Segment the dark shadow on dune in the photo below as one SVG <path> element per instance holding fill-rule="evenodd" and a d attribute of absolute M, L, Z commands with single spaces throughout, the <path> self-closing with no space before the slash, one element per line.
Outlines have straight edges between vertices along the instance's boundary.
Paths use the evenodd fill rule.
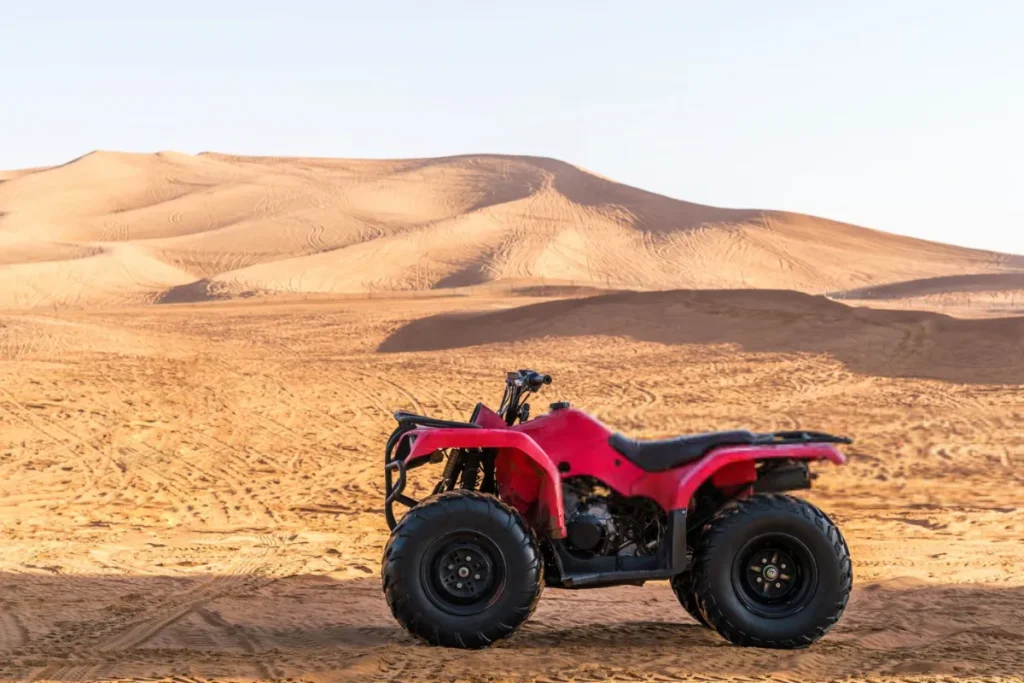
<path fill-rule="evenodd" d="M 537 676 L 605 664 L 642 670 L 683 664 L 694 676 L 761 675 L 758 667 L 782 665 L 798 653 L 736 649 L 689 618 L 681 608 L 652 622 L 649 589 L 618 588 L 591 594 L 547 590 L 539 610 L 517 635 L 481 653 L 428 648 L 406 633 L 389 615 L 376 577 L 343 581 L 313 575 L 276 578 L 259 575 L 92 576 L 49 573 L 0 573 L 0 679 L 75 680 L 167 677 L 185 673 L 195 677 L 260 679 L 321 674 L 367 680 L 372 676 L 402 672 L 401 680 L 436 680 L 437 672 L 419 669 L 426 664 L 445 668 L 446 677 L 470 679 L 497 672 L 502 680 L 534 680 Z M 1024 664 L 1024 628 L 1016 616 L 1024 612 L 1024 587 L 906 583 L 898 581 L 857 588 L 840 624 L 813 650 L 828 654 L 809 678 L 886 673 L 895 661 L 906 670 L 930 671 L 930 662 L 953 658 L 974 675 L 999 675 Z M 603 604 L 613 610 L 596 622 L 594 608 Z M 592 594 L 598 602 L 578 611 L 573 608 Z M 667 585 L 657 594 L 676 609 Z"/>
<path fill-rule="evenodd" d="M 678 290 L 662 292 L 627 292 L 529 305 L 495 312 L 439 315 L 412 321 L 395 332 L 378 347 L 382 353 L 454 349 L 493 343 L 511 343 L 553 337 L 611 335 L 667 344 L 736 344 L 748 352 L 825 353 L 837 358 L 855 372 L 874 376 L 930 378 L 959 383 L 986 384 L 1024 384 L 1024 317 L 973 320 L 956 319 L 936 313 L 855 308 L 820 297 L 789 291 L 765 290 Z"/>
<path fill-rule="evenodd" d="M 452 273 L 438 281 L 433 285 L 433 289 L 447 289 L 472 286 L 485 283 L 490 280 L 490 276 L 486 269 L 486 259 L 491 255 L 488 255 L 483 258 L 459 270 Z"/>
<path fill-rule="evenodd" d="M 581 285 L 530 285 L 511 288 L 511 293 L 518 296 L 537 297 L 582 297 L 606 294 L 620 290 L 608 290 L 596 287 Z"/>
<path fill-rule="evenodd" d="M 196 303 L 228 298 L 214 292 L 210 289 L 211 281 L 207 279 L 201 279 L 194 282 L 173 287 L 160 293 L 155 300 L 156 304 Z"/>
<path fill-rule="evenodd" d="M 926 278 L 903 281 L 884 285 L 848 290 L 835 293 L 836 297 L 855 299 L 893 299 L 917 297 L 936 294 L 982 292 L 998 292 L 1017 289 L 1024 289 L 1024 273 L 987 273 Z"/>
<path fill-rule="evenodd" d="M 488 173 L 477 180 L 476 192 L 479 194 L 475 200 L 465 211 L 467 213 L 493 206 L 509 203 L 528 198 L 540 190 L 543 185 L 543 175 L 536 168 L 519 163 L 512 163 L 508 161 L 489 157 L 482 157 L 469 161 Z"/>

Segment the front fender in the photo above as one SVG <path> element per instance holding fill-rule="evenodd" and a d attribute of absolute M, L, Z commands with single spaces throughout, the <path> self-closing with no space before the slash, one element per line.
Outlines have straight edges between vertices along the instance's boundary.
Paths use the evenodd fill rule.
<path fill-rule="evenodd" d="M 528 434 L 505 429 L 425 428 L 419 428 L 409 432 L 405 438 L 412 439 L 409 453 L 405 460 L 407 468 L 415 461 L 431 457 L 435 452 L 445 449 L 466 449 L 471 448 L 494 449 L 498 451 L 497 464 L 500 470 L 505 471 L 504 463 L 527 461 L 539 481 L 535 506 L 531 509 L 524 509 L 517 498 L 507 501 L 519 508 L 521 512 L 530 516 L 537 529 L 545 529 L 553 538 L 564 538 L 566 534 L 560 475 L 555 465 L 548 456 Z"/>

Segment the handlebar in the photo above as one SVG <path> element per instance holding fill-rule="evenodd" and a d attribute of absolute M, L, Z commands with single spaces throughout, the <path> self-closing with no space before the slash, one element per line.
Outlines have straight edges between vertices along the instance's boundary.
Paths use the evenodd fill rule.
<path fill-rule="evenodd" d="M 544 385 L 551 384 L 552 380 L 551 376 L 527 369 L 521 369 L 514 372 L 507 372 L 506 387 L 498 412 L 509 426 L 513 425 L 516 419 L 525 420 L 528 413 L 528 405 L 523 403 L 523 399 L 531 393 L 537 391 Z"/>
<path fill-rule="evenodd" d="M 528 388 L 535 391 L 544 385 L 552 384 L 552 376 L 527 369 L 522 369 L 516 372 L 509 372 L 507 378 L 507 382 L 511 385 Z"/>

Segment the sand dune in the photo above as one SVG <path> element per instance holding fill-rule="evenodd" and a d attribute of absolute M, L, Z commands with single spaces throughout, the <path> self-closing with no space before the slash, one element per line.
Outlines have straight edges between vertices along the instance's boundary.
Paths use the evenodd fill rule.
<path fill-rule="evenodd" d="M 42 240 L 37 240 L 14 233 L 0 232 L 0 265 L 26 264 L 44 262 L 73 260 L 102 253 L 102 248 L 71 243 L 53 242 Z"/>
<path fill-rule="evenodd" d="M 192 283 L 196 298 L 269 292 L 350 293 L 385 291 L 434 291 L 509 282 L 638 289 L 703 288 L 782 288 L 816 293 L 859 288 L 920 278 L 1008 272 L 1024 268 L 1020 258 L 920 241 L 799 214 L 768 211 L 723 209 L 676 200 L 610 181 L 566 163 L 544 158 L 485 155 L 393 161 L 242 157 L 214 154 L 132 154 L 96 152 L 57 167 L 5 173 L 0 179 L 0 277 L 5 283 L 0 307 L 71 305 L 167 300 L 161 290 Z M 154 278 L 103 278 L 102 294 L 83 295 L 79 290 L 97 268 L 132 271 L 143 261 L 154 264 Z M 57 270 L 41 265 L 103 254 L 104 262 L 72 264 Z"/>
<path fill-rule="evenodd" d="M 80 306 L 108 306 L 114 304 L 146 303 L 169 288 L 192 281 L 193 277 L 182 269 L 158 259 L 149 251 L 131 243 L 122 244 L 92 245 L 96 252 L 79 252 L 70 260 L 49 260 L 0 266 L 0 308 L 18 308 Z M 63 245 L 64 250 L 75 245 Z"/>
<path fill-rule="evenodd" d="M 820 297 L 789 291 L 755 290 L 632 292 L 534 304 L 494 312 L 446 314 L 414 320 L 381 343 L 380 351 L 392 352 L 455 349 L 486 344 L 511 344 L 522 340 L 584 336 L 608 336 L 669 344 L 736 344 L 749 351 L 797 353 L 827 353 L 855 371 L 876 376 L 917 376 L 965 383 L 1024 384 L 1024 317 L 966 321 L 931 312 L 857 309 Z"/>

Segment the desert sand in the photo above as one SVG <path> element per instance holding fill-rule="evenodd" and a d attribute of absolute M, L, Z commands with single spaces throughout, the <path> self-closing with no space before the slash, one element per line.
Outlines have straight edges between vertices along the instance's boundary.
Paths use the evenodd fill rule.
<path fill-rule="evenodd" d="M 943 246 L 795 214 L 702 207 L 635 190 L 552 160 L 489 156 L 390 162 L 95 153 L 60 167 L 0 174 L 0 640 L 0 679 L 519 681 L 668 680 L 1012 681 L 1024 678 L 1024 429 L 1024 342 L 1019 257 Z M 388 533 L 382 514 L 382 449 L 398 408 L 464 420 L 478 400 L 496 404 L 505 369 L 535 367 L 555 377 L 533 405 L 566 399 L 626 433 L 649 438 L 742 425 L 758 431 L 802 427 L 854 436 L 848 466 L 821 465 L 809 497 L 844 530 L 854 561 L 854 593 L 845 616 L 823 641 L 803 651 L 734 648 L 686 616 L 666 583 L 591 591 L 546 590 L 537 613 L 515 637 L 483 652 L 452 651 L 420 645 L 393 621 L 381 595 L 378 562 Z"/>

